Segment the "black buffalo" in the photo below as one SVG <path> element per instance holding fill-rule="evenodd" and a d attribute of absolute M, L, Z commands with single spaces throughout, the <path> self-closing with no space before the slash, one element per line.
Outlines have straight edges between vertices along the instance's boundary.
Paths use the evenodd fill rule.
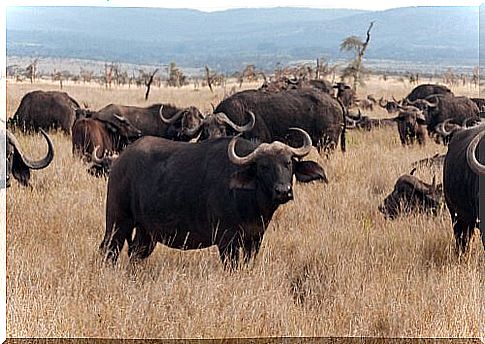
<path fill-rule="evenodd" d="M 184 129 L 189 129 L 199 124 L 204 119 L 199 110 L 193 106 L 185 108 L 179 108 L 169 104 L 155 104 L 148 107 L 127 106 L 121 105 L 111 104 L 95 112 L 91 116 L 92 118 L 104 121 L 108 118 L 112 118 L 114 114 L 126 118 L 135 127 L 140 130 L 142 136 L 155 136 L 162 137 L 173 140 L 188 141 L 193 138 L 183 134 Z"/>
<path fill-rule="evenodd" d="M 262 142 L 283 141 L 287 140 L 288 129 L 292 127 L 300 127 L 308 133 L 319 151 L 335 149 L 340 135 L 341 150 L 345 152 L 345 110 L 342 105 L 328 94 L 307 88 L 277 92 L 273 93 L 263 92 L 259 90 L 248 90 L 237 93 L 225 99 L 215 108 L 214 113 L 224 113 L 232 122 L 241 124 L 248 123 L 248 112 L 255 114 L 255 123 L 253 128 L 243 134 L 244 138 L 251 139 L 255 138 Z"/>
<path fill-rule="evenodd" d="M 106 210 L 106 232 L 100 247 L 101 252 L 110 260 L 116 261 L 125 241 L 129 243 L 128 255 L 134 260 L 148 258 L 158 242 L 177 249 L 197 249 L 217 245 L 222 262 L 236 266 L 239 259 L 239 248 L 243 250 L 245 261 L 257 254 L 266 229 L 274 213 L 279 206 L 293 199 L 293 174 L 298 181 L 326 180 L 323 168 L 313 161 L 299 160 L 310 152 L 311 140 L 308 134 L 298 128 L 304 137 L 304 145 L 297 149 L 279 142 L 257 144 L 237 137 L 216 139 L 195 144 L 171 141 L 154 137 L 144 137 L 129 146 L 118 158 L 112 167 L 108 183 Z M 136 230 L 135 238 L 131 239 L 135 226 Z"/>
<path fill-rule="evenodd" d="M 436 135 L 438 125 L 448 119 L 453 123 L 460 125 L 467 121 L 480 121 L 479 114 L 479 110 L 476 104 L 467 97 L 456 97 L 452 95 L 436 96 L 438 95 L 432 95 L 423 99 L 407 102 L 422 110 L 426 118 L 426 122 L 429 135 Z"/>
<path fill-rule="evenodd" d="M 422 111 L 417 108 L 413 106 L 399 106 L 399 112 L 396 118 L 399 136 L 401 141 L 402 145 L 408 145 L 413 144 L 416 140 L 420 145 L 424 145 L 426 141 L 426 122 L 425 117 Z"/>
<path fill-rule="evenodd" d="M 47 142 L 48 147 L 48 151 L 45 157 L 36 161 L 32 160 L 25 156 L 17 139 L 10 131 L 6 130 L 6 167 L 7 165 L 6 174 L 6 187 L 10 187 L 10 176 L 12 175 L 22 186 L 28 186 L 30 178 L 30 170 L 42 169 L 47 167 L 52 161 L 54 157 L 54 151 L 53 144 L 50 138 L 44 130 L 40 129 L 41 134 L 43 135 Z"/>
<path fill-rule="evenodd" d="M 478 156 L 477 147 L 479 143 L 485 135 L 485 125 L 481 125 L 467 129 L 461 130 L 455 134 L 448 146 L 448 151 L 445 158 L 443 172 L 443 181 L 445 200 L 450 213 L 453 226 L 457 252 L 461 255 L 469 250 L 469 242 L 473 234 L 474 230 L 478 225 L 480 217 L 479 206 L 480 195 L 479 184 L 479 177 L 482 178 L 485 174 L 485 166 L 478 161 Z M 480 160 L 485 161 L 484 154 L 485 150 L 480 149 Z M 485 233 L 482 226 L 482 242 L 485 249 Z"/>
<path fill-rule="evenodd" d="M 38 90 L 26 94 L 22 99 L 20 104 L 13 117 L 9 121 L 9 125 L 16 127 L 25 132 L 37 131 L 41 128 L 47 131 L 51 129 L 59 129 L 69 135 L 76 116 L 76 112 L 80 107 L 77 101 L 64 92 L 52 91 L 42 91 Z"/>
<path fill-rule="evenodd" d="M 340 82 L 333 86 L 337 91 L 336 98 L 347 108 L 349 108 L 353 106 L 356 102 L 356 95 L 354 90 L 352 90 L 350 86 L 344 83 Z"/>
<path fill-rule="evenodd" d="M 449 95 L 453 96 L 453 92 L 448 88 L 446 86 L 434 84 L 421 84 L 413 89 L 404 100 L 405 103 L 408 102 L 408 104 L 402 104 L 405 105 L 409 105 L 409 102 L 412 102 L 418 99 L 424 99 L 431 95 Z"/>
<path fill-rule="evenodd" d="M 378 208 L 381 213 L 387 218 L 394 219 L 402 213 L 429 213 L 437 215 L 442 206 L 443 196 L 442 185 L 436 185 L 435 180 L 430 184 L 423 182 L 413 175 L 415 169 L 408 175 L 404 175 L 398 178 L 391 194 L 386 197 L 383 202 Z"/>

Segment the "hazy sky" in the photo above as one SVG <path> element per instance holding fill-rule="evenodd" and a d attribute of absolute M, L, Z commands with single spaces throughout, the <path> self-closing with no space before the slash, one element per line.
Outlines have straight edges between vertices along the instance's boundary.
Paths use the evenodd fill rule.
<path fill-rule="evenodd" d="M 140 0 L 136 1 L 130 0 L 84 0 L 80 1 L 66 0 L 7 0 L 8 6 L 24 6 L 28 5 L 35 6 L 51 5 L 60 6 L 69 5 L 88 6 L 153 7 L 178 8 L 192 8 L 207 11 L 223 10 L 230 8 L 265 7 L 276 7 L 280 6 L 299 7 L 326 8 L 347 8 L 377 10 L 381 10 L 390 8 L 412 6 L 477 6 L 484 1 L 462 0 L 405 0 L 383 1 L 343 0 L 344 1 L 326 0 L 261 0 L 257 1 L 253 0 L 202 0 L 198 1 L 190 0 L 179 0 L 175 1 L 171 0 Z"/>

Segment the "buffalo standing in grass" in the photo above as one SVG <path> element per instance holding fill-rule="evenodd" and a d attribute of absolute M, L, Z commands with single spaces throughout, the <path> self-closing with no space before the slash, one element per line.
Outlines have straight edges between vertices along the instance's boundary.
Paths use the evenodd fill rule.
<path fill-rule="evenodd" d="M 52 91 L 39 91 L 41 90 L 28 93 L 23 97 L 19 106 L 13 117 L 9 121 L 9 125 L 17 127 L 25 132 L 36 131 L 42 128 L 46 131 L 53 129 L 59 129 L 69 135 L 76 116 L 76 110 L 80 109 L 78 102 L 64 92 Z"/>
<path fill-rule="evenodd" d="M 245 262 L 258 252 L 266 229 L 274 213 L 279 206 L 293 199 L 292 181 L 295 174 L 297 181 L 326 180 L 323 168 L 313 161 L 300 161 L 311 149 L 311 138 L 303 130 L 297 129 L 303 136 L 303 145 L 298 149 L 279 142 L 257 144 L 237 137 L 216 139 L 195 144 L 171 141 L 154 137 L 144 137 L 129 146 L 118 158 L 112 167 L 108 183 L 106 210 L 106 232 L 99 249 L 115 263 L 126 239 L 129 243 L 128 254 L 134 260 L 147 258 L 153 251 L 157 242 L 179 249 L 200 249 L 214 245 L 218 247 L 221 260 L 235 268 L 239 260 L 239 249 L 243 250 Z M 136 236 L 131 241 L 133 230 L 136 226 Z"/>
<path fill-rule="evenodd" d="M 423 112 L 417 108 L 413 106 L 400 106 L 399 113 L 396 119 L 398 125 L 398 129 L 400 140 L 403 145 L 408 145 L 413 144 L 416 140 L 420 145 L 424 145 L 426 140 L 426 121 Z"/>
<path fill-rule="evenodd" d="M 72 146 L 73 154 L 79 154 L 89 159 L 96 146 L 100 147 L 100 154 L 119 152 L 128 144 L 141 136 L 141 131 L 136 128 L 124 116 L 113 115 L 111 118 L 105 117 L 105 121 L 92 118 L 82 118 L 76 121 L 73 127 L 72 138 Z"/>
<path fill-rule="evenodd" d="M 443 172 L 443 183 L 445 200 L 449 210 L 452 220 L 457 252 L 461 255 L 469 250 L 469 243 L 475 228 L 478 227 L 480 219 L 479 204 L 480 193 L 479 186 L 479 178 L 483 178 L 485 174 L 485 166 L 479 162 L 478 157 L 477 146 L 485 135 L 485 124 L 471 128 L 462 130 L 455 134 L 448 146 L 448 151 L 445 158 Z M 483 245 L 485 249 L 485 232 L 482 226 L 481 233 Z M 480 160 L 485 161 L 484 150 L 480 148 Z"/>
<path fill-rule="evenodd" d="M 225 99 L 215 108 L 214 113 L 224 113 L 233 123 L 247 123 L 248 112 L 255 114 L 255 123 L 253 128 L 242 135 L 248 139 L 257 139 L 263 142 L 271 142 L 276 140 L 285 141 L 289 128 L 298 126 L 305 130 L 313 140 L 313 145 L 320 151 L 333 150 L 338 143 L 339 136 L 342 151 L 345 151 L 345 110 L 341 104 L 329 95 L 313 89 L 304 88 L 273 93 L 269 93 L 258 90 L 250 90 L 239 92 Z"/>
<path fill-rule="evenodd" d="M 433 135 L 437 134 L 437 126 L 441 123 L 448 119 L 453 123 L 460 125 L 467 121 L 472 122 L 480 122 L 479 110 L 476 104 L 467 97 L 456 97 L 452 95 L 440 96 L 432 95 L 424 99 L 419 99 L 409 103 L 423 111 L 426 118 L 426 122 L 429 134 Z"/>
<path fill-rule="evenodd" d="M 400 213 L 408 213 L 419 212 L 424 213 L 428 212 L 436 216 L 441 208 L 443 201 L 443 196 L 442 185 L 436 185 L 434 179 L 431 185 L 424 182 L 413 176 L 415 169 L 410 174 L 399 177 L 395 184 L 393 192 L 386 197 L 383 203 L 378 209 L 386 218 L 395 219 Z"/>
<path fill-rule="evenodd" d="M 41 134 L 43 135 L 47 142 L 48 147 L 48 151 L 45 157 L 36 161 L 27 158 L 22 151 L 20 144 L 14 135 L 10 131 L 6 130 L 6 164 L 7 168 L 6 173 L 6 187 L 10 187 L 10 176 L 12 175 L 22 186 L 28 186 L 30 178 L 30 170 L 42 169 L 47 167 L 52 161 L 54 157 L 54 151 L 53 144 L 50 138 L 44 130 L 40 129 Z"/>
<path fill-rule="evenodd" d="M 453 92 L 448 88 L 446 86 L 434 84 L 421 84 L 413 89 L 404 100 L 405 105 L 409 105 L 414 101 L 418 99 L 425 99 L 431 95 L 447 95 L 454 96 Z"/>
<path fill-rule="evenodd" d="M 193 138 L 183 134 L 184 130 L 192 128 L 197 125 L 203 120 L 203 116 L 196 107 L 178 108 L 169 104 L 155 104 L 148 107 L 127 106 L 111 104 L 92 114 L 92 118 L 104 121 L 113 117 L 114 114 L 125 118 L 135 127 L 140 130 L 142 136 L 156 136 L 179 141 L 188 141 Z"/>

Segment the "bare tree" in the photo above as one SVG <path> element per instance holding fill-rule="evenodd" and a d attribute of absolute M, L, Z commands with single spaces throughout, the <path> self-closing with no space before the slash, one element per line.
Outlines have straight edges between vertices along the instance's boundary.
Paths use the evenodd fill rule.
<path fill-rule="evenodd" d="M 357 91 L 357 84 L 363 84 L 363 76 L 366 72 L 363 66 L 362 61 L 370 40 L 370 32 L 373 26 L 374 22 L 372 21 L 369 26 L 367 33 L 366 41 L 364 43 L 358 36 L 349 36 L 343 40 L 340 46 L 340 51 L 355 51 L 355 57 L 344 70 L 343 73 L 342 78 L 346 78 L 350 77 L 353 81 L 353 89 Z"/>
<path fill-rule="evenodd" d="M 37 68 L 38 60 L 36 57 L 26 68 L 26 76 L 30 79 L 31 83 L 34 83 L 36 78 L 37 72 Z"/>
<path fill-rule="evenodd" d="M 207 84 L 211 92 L 213 93 L 212 82 L 209 68 L 206 64 L 205 68 L 206 74 L 206 78 Z"/>
<path fill-rule="evenodd" d="M 159 69 L 157 67 L 154 72 L 149 75 L 145 82 L 146 90 L 145 96 L 145 100 L 148 100 L 150 90 L 152 82 L 153 82 L 155 74 L 157 73 Z"/>

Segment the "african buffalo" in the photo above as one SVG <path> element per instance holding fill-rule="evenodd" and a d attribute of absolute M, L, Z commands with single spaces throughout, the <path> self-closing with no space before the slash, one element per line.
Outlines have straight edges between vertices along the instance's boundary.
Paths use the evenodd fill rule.
<path fill-rule="evenodd" d="M 332 94 L 333 90 L 332 83 L 326 80 L 320 79 L 310 79 L 310 80 L 299 78 L 301 79 L 295 78 L 282 77 L 278 79 L 267 83 L 266 79 L 260 89 L 267 92 L 278 92 L 292 89 L 309 88 L 307 87 L 313 88 L 320 91 L 328 94 Z"/>
<path fill-rule="evenodd" d="M 106 231 L 100 249 L 107 259 L 115 263 L 126 239 L 129 243 L 128 252 L 131 260 L 148 258 L 158 242 L 177 249 L 198 249 L 216 245 L 225 266 L 236 267 L 239 259 L 239 249 L 242 248 L 246 262 L 258 252 L 265 231 L 274 213 L 279 206 L 293 199 L 292 181 L 295 174 L 297 181 L 327 180 L 323 168 L 313 161 L 300 161 L 311 149 L 311 137 L 301 129 L 294 129 L 303 135 L 303 145 L 298 149 L 279 142 L 257 144 L 239 137 L 224 137 L 195 144 L 171 141 L 155 137 L 144 137 L 129 146 L 118 158 L 112 167 L 108 183 L 106 210 Z M 132 241 L 132 232 L 136 226 L 136 233 Z"/>
<path fill-rule="evenodd" d="M 418 99 L 424 99 L 429 96 L 437 94 L 442 95 L 449 95 L 453 96 L 453 92 L 445 86 L 434 84 L 421 84 L 413 89 L 404 100 L 405 103 L 402 105 L 410 105 L 409 101 L 410 102 L 414 101 Z"/>
<path fill-rule="evenodd" d="M 141 131 L 134 127 L 124 116 L 114 115 L 110 118 L 105 115 L 104 120 L 100 120 L 93 118 L 81 118 L 74 123 L 72 131 L 72 150 L 74 155 L 80 155 L 84 157 L 89 161 L 96 146 L 100 147 L 100 153 L 104 155 L 110 153 L 119 152 L 128 144 L 141 136 Z"/>
<path fill-rule="evenodd" d="M 406 145 L 413 144 L 416 139 L 420 145 L 424 145 L 426 140 L 426 128 L 425 130 L 426 121 L 423 112 L 417 108 L 413 106 L 399 106 L 399 112 L 396 118 L 398 129 L 399 134 L 402 145 Z"/>
<path fill-rule="evenodd" d="M 203 116 L 198 109 L 194 107 L 182 108 L 178 108 L 169 104 L 155 104 L 148 107 L 127 106 L 111 104 L 92 114 L 92 118 L 103 120 L 110 118 L 115 114 L 122 116 L 131 122 L 130 123 L 141 131 L 142 136 L 155 136 L 162 137 L 173 140 L 184 141 L 188 141 L 194 137 L 187 137 L 182 133 L 183 129 L 189 129 L 197 125 L 203 120 Z"/>
<path fill-rule="evenodd" d="M 344 83 L 340 82 L 333 86 L 334 89 L 335 87 L 337 91 L 336 98 L 347 108 L 349 108 L 353 106 L 356 101 L 356 95 L 354 90 L 352 90 L 350 86 Z"/>
<path fill-rule="evenodd" d="M 397 101 L 393 96 L 393 101 L 387 101 L 386 99 L 385 104 L 382 96 L 379 100 L 378 104 L 383 108 L 385 108 L 388 113 L 394 113 L 398 111 L 399 110 L 399 106 L 402 105 L 401 103 Z"/>
<path fill-rule="evenodd" d="M 80 108 L 78 102 L 64 92 L 52 91 L 41 91 L 39 90 L 28 93 L 23 97 L 19 106 L 13 117 L 8 121 L 9 125 L 16 127 L 25 132 L 36 131 L 41 128 L 47 131 L 51 129 L 60 129 L 69 135 L 76 116 L 76 110 Z"/>
<path fill-rule="evenodd" d="M 408 103 L 421 109 L 425 116 L 429 135 L 433 135 L 437 133 L 437 126 L 441 123 L 448 119 L 451 119 L 453 124 L 454 123 L 461 125 L 466 121 L 479 121 L 479 110 L 476 104 L 467 97 L 456 97 L 452 95 L 436 96 L 438 95 L 432 95 L 423 99 L 419 99 L 415 101 L 409 101 Z"/>
<path fill-rule="evenodd" d="M 480 194 L 479 185 L 479 177 L 482 178 L 485 174 L 485 166 L 478 161 L 478 156 L 477 147 L 479 143 L 485 135 L 485 125 L 481 125 L 462 130 L 455 134 L 448 146 L 448 151 L 445 158 L 443 172 L 443 183 L 445 200 L 449 210 L 453 226 L 456 248 L 459 255 L 467 252 L 469 248 L 469 242 L 480 220 L 479 203 Z M 485 149 L 480 149 L 480 160 L 485 161 Z M 485 249 L 485 232 L 482 226 L 481 233 L 483 245 Z"/>
<path fill-rule="evenodd" d="M 390 219 L 395 219 L 400 213 L 425 212 L 431 213 L 437 215 L 442 206 L 443 198 L 442 185 L 436 185 L 434 178 L 432 184 L 428 184 L 420 180 L 413 175 L 416 169 L 413 169 L 410 174 L 399 177 L 395 184 L 394 189 L 391 194 L 389 194 L 378 208 L 381 213 L 386 217 Z"/>
<path fill-rule="evenodd" d="M 185 135 L 194 137 L 200 132 L 198 142 L 204 141 L 206 140 L 224 136 L 232 136 L 249 131 L 254 127 L 255 121 L 255 115 L 249 111 L 247 112 L 250 117 L 249 122 L 243 125 L 238 125 L 232 121 L 223 113 L 215 113 L 209 114 L 195 127 L 191 129 L 187 129 L 183 131 Z"/>
<path fill-rule="evenodd" d="M 10 174 L 23 186 L 29 186 L 30 170 L 42 169 L 47 167 L 52 161 L 54 157 L 54 151 L 53 144 L 50 138 L 43 129 L 39 129 L 41 133 L 47 141 L 48 151 L 45 157 L 37 161 L 33 161 L 25 156 L 22 151 L 19 143 L 15 136 L 8 130 L 6 132 L 6 164 L 7 168 L 6 173 L 6 187 L 10 187 Z"/>
<path fill-rule="evenodd" d="M 353 115 L 349 114 L 346 116 L 347 120 L 347 129 L 361 129 L 369 131 L 375 128 L 379 128 L 393 126 L 397 123 L 397 118 L 385 118 L 381 119 L 375 118 L 371 118 L 367 116 L 363 116 L 359 109 L 358 115 Z"/>
<path fill-rule="evenodd" d="M 225 99 L 215 108 L 214 113 L 224 113 L 233 123 L 247 123 L 247 115 L 248 111 L 252 112 L 256 118 L 253 129 L 245 132 L 243 136 L 248 139 L 257 139 L 263 142 L 284 141 L 290 127 L 298 126 L 305 130 L 311 137 L 319 152 L 323 150 L 333 150 L 337 144 L 340 135 L 341 150 L 345 152 L 345 108 L 335 99 L 325 93 L 308 88 L 303 88 L 275 93 L 270 93 L 257 90 L 248 90 L 237 93 Z"/>

